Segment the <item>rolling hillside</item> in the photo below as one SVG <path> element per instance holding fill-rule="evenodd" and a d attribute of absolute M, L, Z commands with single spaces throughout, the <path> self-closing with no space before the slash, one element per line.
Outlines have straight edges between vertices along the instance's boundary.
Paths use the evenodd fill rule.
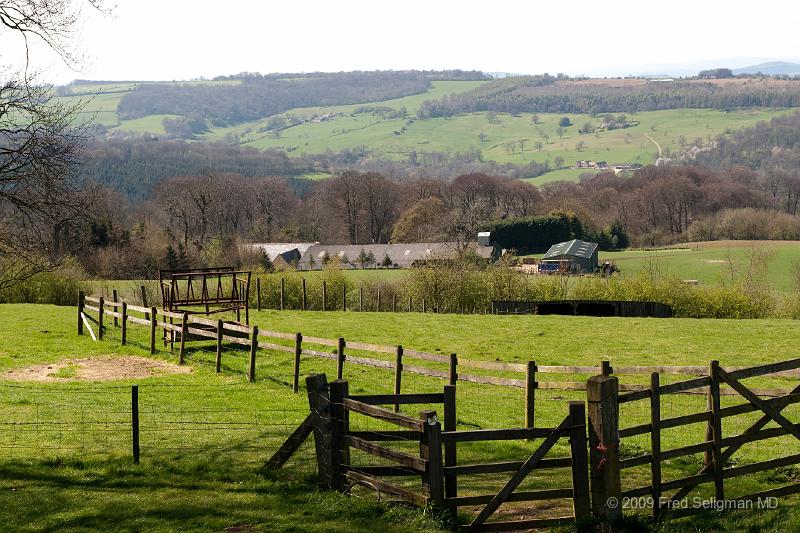
<path fill-rule="evenodd" d="M 538 184 L 559 180 L 576 180 L 588 170 L 572 168 L 577 160 L 606 161 L 611 164 L 652 164 L 661 155 L 665 157 L 693 144 L 706 144 L 713 138 L 792 111 L 786 108 L 730 110 L 702 109 L 674 109 L 624 114 L 631 127 L 610 130 L 600 129 L 603 115 L 538 113 L 465 113 L 450 117 L 417 119 L 417 112 L 423 102 L 465 92 L 490 82 L 480 81 L 433 81 L 427 92 L 386 101 L 334 106 L 296 108 L 271 117 L 227 127 L 210 127 L 208 132 L 197 136 L 197 140 L 218 141 L 261 149 L 274 148 L 295 156 L 365 147 L 371 155 L 400 162 L 421 158 L 432 152 L 478 152 L 483 160 L 517 164 L 533 162 L 547 163 L 555 170 L 528 180 Z M 151 115 L 131 120 L 120 120 L 115 109 L 123 96 L 135 88 L 136 82 L 70 86 L 75 95 L 60 98 L 64 100 L 79 99 L 85 103 L 83 116 L 107 127 L 110 133 L 149 133 L 164 137 L 163 119 L 181 118 L 176 115 Z M 275 117 L 289 119 L 284 127 L 274 128 Z M 560 128 L 559 123 L 566 115 L 572 125 Z M 578 132 L 589 123 L 593 131 L 583 134 Z M 232 84 L 237 82 L 225 81 L 191 83 Z"/>

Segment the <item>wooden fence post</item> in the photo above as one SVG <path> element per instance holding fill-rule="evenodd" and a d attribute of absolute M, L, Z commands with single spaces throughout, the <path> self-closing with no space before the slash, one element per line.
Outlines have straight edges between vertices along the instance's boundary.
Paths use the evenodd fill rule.
<path fill-rule="evenodd" d="M 381 311 L 381 293 L 380 288 L 377 292 L 377 298 L 376 307 L 376 311 L 379 312 Z"/>
<path fill-rule="evenodd" d="M 261 312 L 261 287 L 260 278 L 256 278 L 256 295 L 257 311 Z"/>
<path fill-rule="evenodd" d="M 293 393 L 299 393 L 299 387 L 300 361 L 302 353 L 302 334 L 298 332 L 295 337 L 294 365 L 293 380 Z"/>
<path fill-rule="evenodd" d="M 216 350 L 216 354 L 215 369 L 216 373 L 221 373 L 222 344 L 224 331 L 224 323 L 222 319 L 219 319 L 217 323 Z"/>
<path fill-rule="evenodd" d="M 423 487 L 427 486 L 428 492 L 428 504 L 435 508 L 442 508 L 444 501 L 443 472 L 441 425 L 436 416 L 436 411 L 421 411 L 419 417 L 424 421 L 423 428 L 420 438 L 420 457 L 426 461 L 425 473 L 423 477 Z"/>
<path fill-rule="evenodd" d="M 535 428 L 535 392 L 537 384 L 536 381 L 536 371 L 537 369 L 535 361 L 528 361 L 526 365 L 525 405 L 525 422 L 527 428 Z"/>
<path fill-rule="evenodd" d="M 157 311 L 156 307 L 151 307 L 150 326 L 150 351 L 151 355 L 155 354 L 157 321 Z"/>
<path fill-rule="evenodd" d="M 449 385 L 456 385 L 458 379 L 457 368 L 457 356 L 455 353 L 451 353 L 449 357 Z"/>
<path fill-rule="evenodd" d="M 349 412 L 344 406 L 343 401 L 348 395 L 348 381 L 339 379 L 330 383 L 329 389 L 330 393 L 330 413 L 332 434 L 331 439 L 331 452 L 332 462 L 331 466 L 332 486 L 334 490 L 343 491 L 346 485 L 345 474 L 350 461 L 349 447 L 346 443 L 345 437 L 349 431 Z"/>
<path fill-rule="evenodd" d="M 121 343 L 123 346 L 126 345 L 127 339 L 127 303 L 123 300 L 121 308 Z"/>
<path fill-rule="evenodd" d="M 456 398 L 456 387 L 452 385 L 444 385 L 444 403 L 443 407 L 444 413 L 444 431 L 455 431 L 457 427 Z M 453 439 L 448 439 L 444 444 L 444 467 L 454 467 L 457 463 L 457 444 Z M 445 498 L 457 497 L 457 476 L 453 474 L 445 474 Z"/>
<path fill-rule="evenodd" d="M 103 326 L 104 318 L 104 299 L 102 296 L 99 298 L 98 309 L 99 309 L 98 316 L 98 339 L 101 340 L 103 339 L 104 331 L 104 324 Z"/>
<path fill-rule="evenodd" d="M 571 401 L 569 405 L 570 427 L 571 425 L 570 438 L 572 469 L 573 501 L 574 518 L 578 521 L 589 517 L 591 509 L 589 490 L 589 483 L 586 428 L 586 413 L 583 401 Z"/>
<path fill-rule="evenodd" d="M 590 451 L 592 508 L 595 516 L 602 517 L 613 521 L 621 517 L 621 488 L 618 447 L 619 441 L 618 378 L 607 375 L 589 377 L 587 384 L 588 414 L 589 420 L 589 443 Z"/>
<path fill-rule="evenodd" d="M 279 308 L 282 312 L 284 310 L 285 294 L 285 278 L 281 276 L 280 287 L 280 293 Z"/>
<path fill-rule="evenodd" d="M 248 382 L 255 382 L 256 360 L 256 352 L 258 348 L 258 326 L 252 326 L 251 335 L 249 364 L 248 377 Z"/>
<path fill-rule="evenodd" d="M 397 294 L 395 293 L 393 293 L 392 310 L 392 312 L 397 312 Z"/>
<path fill-rule="evenodd" d="M 364 291 L 363 286 L 359 288 L 359 312 L 363 312 L 364 295 Z"/>
<path fill-rule="evenodd" d="M 302 277 L 302 300 L 301 302 L 302 306 L 302 310 L 305 311 L 307 310 L 306 289 L 306 279 Z"/>
<path fill-rule="evenodd" d="M 322 289 L 322 311 L 326 311 L 327 309 L 327 285 L 326 281 L 323 280 Z"/>
<path fill-rule="evenodd" d="M 83 291 L 79 291 L 78 298 L 77 330 L 79 336 L 83 334 L 83 312 L 85 301 L 85 295 Z"/>
<path fill-rule="evenodd" d="M 720 395 L 719 366 L 719 361 L 713 360 L 710 364 L 709 370 L 710 382 L 710 388 L 712 403 L 712 445 L 713 467 L 715 490 L 715 496 L 718 501 L 724 501 L 723 466 L 724 468 L 721 450 L 721 442 L 722 438 L 721 431 Z"/>
<path fill-rule="evenodd" d="M 423 296 L 422 301 L 422 313 L 425 313 L 426 311 L 426 300 Z"/>
<path fill-rule="evenodd" d="M 181 326 L 181 336 L 179 348 L 179 365 L 183 365 L 184 363 L 185 340 L 186 338 L 188 327 L 188 313 L 184 312 L 182 317 Z M 169 333 L 173 334 L 174 330 Z"/>
<path fill-rule="evenodd" d="M 148 307 L 147 297 L 146 292 L 146 290 L 144 285 L 140 285 L 140 293 L 141 297 L 142 307 Z M 150 320 L 150 318 L 146 312 L 144 316 L 145 320 Z"/>
<path fill-rule="evenodd" d="M 112 307 L 114 313 L 113 322 L 113 326 L 117 328 L 119 324 L 117 315 L 119 310 L 117 303 L 117 290 L 113 288 L 112 293 L 112 297 L 114 304 Z"/>
<path fill-rule="evenodd" d="M 654 519 L 658 519 L 660 514 L 660 501 L 662 492 L 661 487 L 661 434 L 660 382 L 659 373 L 655 372 L 651 374 L 651 470 L 652 488 L 653 508 L 652 510 Z"/>
<path fill-rule="evenodd" d="M 401 394 L 401 389 L 402 373 L 403 365 L 402 361 L 403 355 L 403 349 L 402 345 L 398 345 L 396 348 L 395 374 L 394 377 L 394 394 L 398 395 Z M 400 404 L 395 404 L 394 407 L 395 412 L 399 412 L 400 408 Z"/>
<path fill-rule="evenodd" d="M 338 337 L 337 358 L 337 379 L 343 379 L 343 368 L 345 360 L 345 353 L 344 349 L 346 344 L 343 337 Z"/>
<path fill-rule="evenodd" d="M 345 311 L 347 310 L 347 289 L 345 284 L 343 284 L 342 289 L 342 310 Z"/>
<path fill-rule="evenodd" d="M 408 311 L 409 313 L 412 312 L 412 298 L 413 297 L 409 296 L 408 301 Z"/>
<path fill-rule="evenodd" d="M 131 404 L 132 426 L 132 444 L 133 462 L 138 465 L 140 458 L 139 426 L 139 413 L 138 390 L 138 385 L 132 385 L 131 390 Z"/>
<path fill-rule="evenodd" d="M 709 414 L 713 412 L 713 398 L 712 389 L 710 383 L 706 393 L 706 410 Z M 713 420 L 709 419 L 706 426 L 705 435 L 705 442 L 713 442 Z M 711 467 L 713 460 L 713 453 L 711 449 L 704 452 L 703 462 L 705 467 Z"/>
<path fill-rule="evenodd" d="M 322 486 L 330 489 L 333 485 L 333 479 L 331 467 L 332 461 L 332 454 L 331 438 L 332 434 L 331 423 L 331 403 L 329 397 L 329 388 L 325 374 L 314 374 L 306 377 L 306 388 L 308 396 L 309 406 L 311 412 L 318 471 Z"/>

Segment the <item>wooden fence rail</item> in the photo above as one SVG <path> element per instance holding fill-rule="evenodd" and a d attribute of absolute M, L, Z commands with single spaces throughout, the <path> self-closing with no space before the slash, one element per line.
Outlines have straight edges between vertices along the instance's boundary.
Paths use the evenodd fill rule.
<path fill-rule="evenodd" d="M 479 384 L 518 388 L 524 390 L 524 404 L 521 409 L 527 427 L 535 427 L 536 390 L 587 391 L 587 381 L 544 381 L 543 377 L 549 375 L 592 375 L 599 367 L 572 365 L 540 365 L 532 360 L 522 363 L 473 360 L 451 354 L 433 353 L 410 349 L 400 345 L 394 346 L 273 331 L 239 323 L 143 306 L 116 299 L 110 301 L 80 293 L 78 305 L 78 333 L 89 332 L 93 339 L 102 339 L 108 329 L 103 318 L 110 315 L 122 329 L 122 344 L 127 343 L 128 323 L 150 327 L 150 352 L 156 352 L 156 329 L 163 329 L 164 342 L 172 351 L 178 343 L 178 362 L 183 365 L 186 360 L 186 340 L 216 341 L 215 370 L 221 372 L 224 347 L 227 343 L 241 346 L 249 351 L 247 374 L 249 381 L 255 381 L 258 355 L 265 350 L 292 354 L 293 391 L 298 392 L 304 357 L 327 359 L 337 361 L 337 376 L 343 376 L 350 364 L 393 371 L 394 394 L 402 393 L 402 377 L 405 372 L 446 380 L 450 385 L 462 381 Z M 693 379 L 660 386 L 661 394 L 683 393 L 704 395 L 709 383 L 708 368 L 697 366 L 620 366 L 613 370 L 615 375 L 641 375 L 654 372 L 671 375 L 701 375 Z M 650 398 L 652 389 L 648 384 L 619 384 L 619 390 L 625 392 L 617 399 L 622 403 Z M 776 389 L 750 389 L 759 396 L 782 397 L 790 391 Z M 784 365 L 774 373 L 783 377 L 800 377 L 800 369 Z M 739 395 L 737 391 L 727 384 L 721 384 L 720 395 Z M 465 372 L 461 369 L 500 373 L 505 375 Z M 317 346 L 336 349 L 336 353 L 319 350 Z M 746 370 L 741 368 L 731 368 L 734 373 Z M 392 354 L 394 361 L 384 356 Z M 368 353 L 363 355 L 352 351 Z"/>
<path fill-rule="evenodd" d="M 714 498 L 720 501 L 745 502 L 772 496 L 800 493 L 800 486 L 798 482 L 753 494 L 732 497 L 726 490 L 725 480 L 785 466 L 800 464 L 800 453 L 738 466 L 730 466 L 731 460 L 744 444 L 784 436 L 792 436 L 800 440 L 800 423 L 788 419 L 781 411 L 789 405 L 800 403 L 800 385 L 789 391 L 753 388 L 742 383 L 744 379 L 760 376 L 782 377 L 794 374 L 800 367 L 800 358 L 786 361 L 746 368 L 724 370 L 717 361 L 712 361 L 707 370 L 707 376 L 668 385 L 661 385 L 659 372 L 652 373 L 650 386 L 645 392 L 620 395 L 615 381 L 607 392 L 607 402 L 621 404 L 649 400 L 650 422 L 618 429 L 617 436 L 622 440 L 639 435 L 650 435 L 650 452 L 620 461 L 615 475 L 619 478 L 621 472 L 639 466 L 650 465 L 650 484 L 618 492 L 621 498 L 648 496 L 652 498 L 654 518 L 661 519 L 682 517 L 707 510 L 700 506 L 686 506 L 680 504 L 695 488 L 703 484 L 714 484 Z M 662 418 L 662 400 L 666 395 L 679 393 L 704 387 L 707 398 L 707 410 L 668 418 Z M 663 449 L 663 434 L 665 430 L 704 422 L 707 426 L 705 441 L 670 449 Z M 701 453 L 705 454 L 703 466 L 696 474 L 673 480 L 662 481 L 662 462 Z M 722 419 L 758 412 L 762 415 L 738 435 L 723 435 Z M 734 394 L 743 399 L 744 403 L 721 407 L 721 396 Z M 763 429 L 769 422 L 775 423 L 778 427 Z M 623 417 L 616 413 L 616 424 Z M 721 388 L 724 384 L 729 387 L 727 392 Z M 760 396 L 775 396 L 766 400 Z"/>

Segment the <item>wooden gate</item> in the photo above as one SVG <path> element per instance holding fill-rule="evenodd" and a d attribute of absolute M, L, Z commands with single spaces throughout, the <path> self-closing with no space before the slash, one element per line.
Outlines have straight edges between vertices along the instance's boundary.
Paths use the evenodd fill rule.
<path fill-rule="evenodd" d="M 348 493 L 356 485 L 370 488 L 382 496 L 418 505 L 432 506 L 457 512 L 459 507 L 483 505 L 478 514 L 464 528 L 470 531 L 502 531 L 537 528 L 571 523 L 589 516 L 590 509 L 586 411 L 584 402 L 569 402 L 569 413 L 558 426 L 551 428 L 525 428 L 456 430 L 456 386 L 447 385 L 441 393 L 350 395 L 347 380 L 338 380 L 328 383 L 324 374 L 309 376 L 306 380 L 311 414 L 271 462 L 277 466 L 313 431 L 319 473 L 323 486 Z M 489 442 L 545 439 L 525 461 L 499 462 L 459 465 L 457 461 L 457 444 L 465 442 Z M 509 521 L 489 520 L 505 502 L 525 502 L 571 499 L 573 510 L 570 516 Z M 511 476 L 496 493 L 458 496 L 459 480 L 465 476 L 510 472 Z M 517 491 L 522 482 L 536 472 L 547 471 L 547 477 L 554 476 L 550 469 L 571 469 L 571 486 L 547 490 Z M 443 404 L 445 432 L 435 410 L 422 410 L 417 418 L 383 407 L 404 404 Z M 560 439 L 569 439 L 569 457 L 545 457 Z M 353 429 L 350 418 L 354 412 L 381 426 L 363 430 Z M 359 464 L 351 457 L 353 449 L 380 460 L 382 464 Z M 390 447 L 388 443 L 405 443 L 405 448 Z"/>
<path fill-rule="evenodd" d="M 726 493 L 724 480 L 800 463 L 800 453 L 753 463 L 732 466 L 734 456 L 745 444 L 788 435 L 800 439 L 800 424 L 791 422 L 780 412 L 790 405 L 800 403 L 800 385 L 789 391 L 753 388 L 741 383 L 743 379 L 785 372 L 800 368 L 800 358 L 783 362 L 727 371 L 720 367 L 717 361 L 711 362 L 707 376 L 661 386 L 658 373 L 652 375 L 650 389 L 619 395 L 620 404 L 650 399 L 651 423 L 620 429 L 619 436 L 622 440 L 637 435 L 650 434 L 651 450 L 649 454 L 628 458 L 618 464 L 623 474 L 627 468 L 650 464 L 652 474 L 650 484 L 622 491 L 621 498 L 652 497 L 654 516 L 658 518 L 676 518 L 706 511 L 706 507 L 680 505 L 696 487 L 706 483 L 714 483 L 714 498 L 719 501 L 738 502 L 751 502 L 766 498 L 800 493 L 800 483 L 794 483 L 748 495 L 732 496 Z M 707 410 L 669 418 L 661 418 L 661 400 L 667 395 L 699 390 L 707 390 Z M 705 441 L 667 450 L 662 449 L 663 431 L 705 421 L 707 425 Z M 704 464 L 695 475 L 667 481 L 662 480 L 661 466 L 663 461 L 705 453 Z M 737 435 L 723 436 L 723 419 L 755 412 L 761 415 Z M 721 407 L 721 396 L 741 396 L 747 402 Z M 774 422 L 778 427 L 764 428 Z M 760 396 L 773 396 L 766 399 Z M 720 389 L 727 385 L 729 389 Z"/>
<path fill-rule="evenodd" d="M 501 490 L 494 494 L 473 496 L 458 496 L 454 494 L 445 500 L 446 504 L 455 509 L 462 506 L 486 504 L 465 529 L 469 531 L 506 531 L 539 528 L 571 523 L 589 516 L 590 508 L 585 406 L 583 402 L 570 402 L 568 416 L 555 428 L 525 428 L 449 431 L 442 433 L 444 444 L 473 441 L 493 441 L 543 438 L 544 440 L 532 454 L 521 464 L 514 462 L 445 466 L 445 475 L 464 476 L 509 471 L 513 473 Z M 557 499 L 573 499 L 573 516 L 507 521 L 488 521 L 505 502 L 552 500 Z M 522 482 L 533 472 L 566 467 L 572 467 L 572 486 L 564 488 L 515 492 Z M 562 438 L 570 439 L 570 457 L 546 458 L 547 453 Z"/>
<path fill-rule="evenodd" d="M 310 375 L 306 381 L 311 411 L 310 419 L 314 434 L 319 473 L 324 485 L 347 493 L 356 485 L 368 487 L 376 491 L 380 496 L 387 495 L 394 499 L 418 505 L 442 506 L 444 494 L 443 458 L 441 436 L 442 426 L 435 411 L 422 410 L 416 418 L 385 408 L 380 405 L 443 404 L 445 413 L 452 416 L 445 424 L 455 423 L 455 390 L 435 393 L 369 395 L 350 395 L 347 380 L 337 380 L 327 384 L 326 375 Z M 363 431 L 352 430 L 350 426 L 350 413 L 357 413 L 395 428 Z M 384 479 L 397 476 L 420 476 L 422 482 L 418 490 Z M 351 449 L 382 460 L 383 464 L 352 464 Z M 413 443 L 416 453 L 387 446 L 389 442 Z"/>

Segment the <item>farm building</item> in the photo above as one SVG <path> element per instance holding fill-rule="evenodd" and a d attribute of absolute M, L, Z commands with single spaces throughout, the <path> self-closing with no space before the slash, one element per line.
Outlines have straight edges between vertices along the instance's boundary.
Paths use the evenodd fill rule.
<path fill-rule="evenodd" d="M 304 270 L 321 268 L 326 257 L 331 258 L 337 257 L 355 267 L 362 267 L 359 257 L 370 257 L 363 266 L 368 267 L 383 265 L 407 268 L 420 265 L 430 261 L 443 260 L 454 257 L 458 248 L 457 243 L 411 243 L 407 244 L 382 244 L 348 245 L 318 244 L 308 247 L 297 267 Z M 495 248 L 490 245 L 483 245 L 474 242 L 467 247 L 485 260 L 490 261 L 496 258 Z"/>
<path fill-rule="evenodd" d="M 280 270 L 284 270 L 296 266 L 300 261 L 304 253 L 311 247 L 319 243 L 306 242 L 308 243 L 255 243 L 242 245 L 243 249 L 264 253 L 268 255 L 275 269 Z"/>
<path fill-rule="evenodd" d="M 595 271 L 598 267 L 598 244 L 575 239 L 570 241 L 560 243 L 553 245 L 543 257 L 539 270 L 542 272 L 560 272 L 576 274 L 590 273 Z"/>

